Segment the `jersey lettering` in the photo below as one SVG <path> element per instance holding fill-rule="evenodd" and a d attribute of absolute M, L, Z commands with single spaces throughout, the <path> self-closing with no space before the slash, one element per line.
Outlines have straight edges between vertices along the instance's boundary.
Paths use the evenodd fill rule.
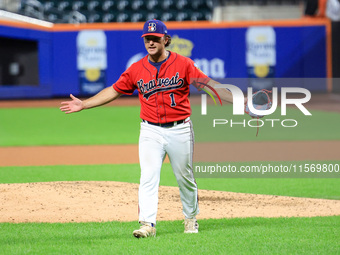
<path fill-rule="evenodd" d="M 143 94 L 143 97 L 148 100 L 150 96 L 151 96 L 156 93 L 161 92 L 177 89 L 182 87 L 185 81 L 181 78 L 179 78 L 179 74 L 178 71 L 174 77 L 173 75 L 170 79 L 168 78 L 158 78 L 157 83 L 154 79 L 149 81 L 149 82 L 144 83 L 144 79 L 139 79 L 141 80 L 137 81 L 137 85 L 141 94 Z"/>
<path fill-rule="evenodd" d="M 140 118 L 155 123 L 164 123 L 176 121 L 189 117 L 191 113 L 190 102 L 188 97 L 190 92 L 190 84 L 195 85 L 194 81 L 200 81 L 204 82 L 210 78 L 196 68 L 193 61 L 176 53 L 172 52 L 167 60 L 162 65 L 160 76 L 157 76 L 157 70 L 148 60 L 148 56 L 146 56 L 129 67 L 120 77 L 113 87 L 118 93 L 131 95 L 137 88 L 139 97 L 141 104 Z M 162 92 L 160 96 L 156 96 L 158 92 Z"/>
<path fill-rule="evenodd" d="M 176 104 L 174 94 L 175 93 L 171 93 L 169 94 L 171 101 L 171 105 L 169 106 L 174 107 L 176 106 Z"/>

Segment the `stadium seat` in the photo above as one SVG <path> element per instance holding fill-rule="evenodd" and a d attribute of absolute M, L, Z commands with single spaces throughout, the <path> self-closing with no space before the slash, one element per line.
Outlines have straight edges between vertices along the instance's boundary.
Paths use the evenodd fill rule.
<path fill-rule="evenodd" d="M 147 10 L 152 11 L 150 12 L 155 12 L 160 10 L 161 8 L 161 0 L 143 0 L 146 1 L 146 6 Z"/>
<path fill-rule="evenodd" d="M 165 11 L 167 12 L 163 12 L 161 15 L 161 20 L 165 22 L 168 21 L 175 21 L 176 16 L 177 12 L 175 11 Z"/>
<path fill-rule="evenodd" d="M 157 19 L 159 20 L 161 16 L 161 12 L 147 12 L 146 16 L 146 20 L 150 20 Z"/>
<path fill-rule="evenodd" d="M 116 13 L 111 12 L 109 13 L 103 13 L 101 19 L 102 17 L 102 22 L 105 23 L 115 22 L 116 20 Z"/>
<path fill-rule="evenodd" d="M 140 12 L 136 12 L 132 13 L 130 20 L 130 22 L 142 22 L 146 21 L 146 11 L 138 11 Z"/>
<path fill-rule="evenodd" d="M 89 1 L 87 4 L 87 10 L 92 12 L 96 12 L 101 10 L 102 8 L 100 7 L 102 7 L 99 1 L 95 0 L 91 0 L 93 1 Z"/>
<path fill-rule="evenodd" d="M 192 12 L 191 17 L 190 15 L 190 20 L 193 21 L 198 21 L 205 20 L 205 18 L 203 14 L 204 13 L 198 12 Z"/>
<path fill-rule="evenodd" d="M 105 1 L 103 1 L 102 4 L 102 9 L 105 13 L 106 12 L 117 10 L 117 1 L 107 0 Z"/>
<path fill-rule="evenodd" d="M 94 12 L 87 16 L 87 22 L 90 23 L 98 23 L 102 21 L 102 17 L 100 13 L 96 12 Z"/>
<path fill-rule="evenodd" d="M 203 8 L 208 9 L 212 11 L 214 8 L 216 4 L 215 3 L 213 0 L 205 0 L 202 6 Z"/>
<path fill-rule="evenodd" d="M 58 10 L 56 7 L 56 5 L 49 5 L 51 6 L 47 6 L 45 10 L 44 8 L 44 20 L 54 23 L 68 23 L 68 17 L 67 12 L 63 12 Z M 51 2 L 50 0 L 49 2 Z"/>
<path fill-rule="evenodd" d="M 25 0 L 27 1 L 23 1 L 21 6 L 20 9 L 20 13 L 27 16 L 39 19 L 44 19 L 44 7 L 42 3 L 36 0 Z"/>
<path fill-rule="evenodd" d="M 119 0 L 117 3 L 117 9 L 122 12 L 126 10 L 131 10 L 132 5 L 131 7 L 132 2 L 128 0 Z"/>
<path fill-rule="evenodd" d="M 211 21 L 213 16 L 213 13 L 209 10 L 205 10 L 207 11 L 202 11 L 204 17 L 204 21 L 205 20 Z"/>
<path fill-rule="evenodd" d="M 180 11 L 185 11 L 189 9 L 190 8 L 189 1 L 187 0 L 177 0 L 176 4 L 174 5 L 176 5 L 176 9 Z"/>
<path fill-rule="evenodd" d="M 63 19 L 62 19 L 63 17 L 58 13 L 59 14 L 53 13 L 49 13 L 45 14 L 45 20 L 49 22 L 56 23 L 63 23 Z"/>
<path fill-rule="evenodd" d="M 116 22 L 120 23 L 127 22 L 131 20 L 131 12 L 129 11 L 125 11 L 123 12 L 119 12 L 116 17 Z"/>
<path fill-rule="evenodd" d="M 76 11 L 80 11 L 88 9 L 87 8 L 86 4 L 84 0 L 76 0 L 78 1 L 73 1 L 72 6 L 72 10 Z"/>
<path fill-rule="evenodd" d="M 201 3 L 202 5 L 202 0 L 192 0 L 191 3 L 191 7 L 193 10 L 197 10 L 200 9 Z"/>
<path fill-rule="evenodd" d="M 61 11 L 71 11 L 72 9 L 72 1 L 70 0 L 62 0 L 64 1 L 60 1 L 57 6 L 58 10 Z"/>
<path fill-rule="evenodd" d="M 54 0 L 50 1 L 46 1 L 42 2 L 43 7 L 44 11 L 47 11 L 52 10 L 57 8 L 57 2 L 56 0 L 52 1 Z"/>
<path fill-rule="evenodd" d="M 189 11 L 185 11 L 187 12 L 180 11 L 182 12 L 178 12 L 175 17 L 175 20 L 178 21 L 187 21 L 191 20 L 191 12 Z"/>
<path fill-rule="evenodd" d="M 176 6 L 176 4 L 174 0 L 164 0 L 163 2 L 162 0 L 161 7 L 164 11 L 166 11 L 175 10 Z"/>
<path fill-rule="evenodd" d="M 77 11 L 72 11 L 70 12 L 69 13 L 67 19 L 68 23 L 76 24 L 81 23 L 86 23 L 87 21 L 87 19 L 85 15 Z"/>
<path fill-rule="evenodd" d="M 137 11 L 142 11 L 147 9 L 146 5 L 146 1 L 142 0 L 134 0 L 131 2 L 131 6 L 132 10 Z"/>
<path fill-rule="evenodd" d="M 207 10 L 205 9 L 213 10 L 213 9 L 215 5 L 214 1 L 212 0 L 192 0 L 191 3 L 191 7 L 192 9 L 197 11 L 202 10 Z"/>

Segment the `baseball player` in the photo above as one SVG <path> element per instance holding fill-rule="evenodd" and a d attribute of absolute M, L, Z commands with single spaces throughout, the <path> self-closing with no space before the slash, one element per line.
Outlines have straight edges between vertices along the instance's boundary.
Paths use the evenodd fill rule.
<path fill-rule="evenodd" d="M 137 88 L 141 105 L 140 116 L 142 120 L 140 129 L 139 146 L 139 157 L 141 172 L 139 191 L 139 218 L 140 228 L 132 232 L 136 238 L 156 236 L 156 219 L 158 204 L 158 192 L 161 166 L 167 153 L 175 176 L 178 183 L 185 221 L 185 228 L 184 233 L 198 233 L 198 224 L 195 217 L 199 213 L 197 189 L 197 185 L 194 178 L 192 166 L 194 139 L 193 128 L 190 118 L 191 110 L 189 100 L 189 86 L 193 79 L 206 79 L 212 88 L 215 83 L 196 67 L 194 62 L 190 59 L 165 49 L 171 42 L 171 38 L 164 23 L 158 20 L 149 20 L 144 24 L 142 36 L 148 55 L 128 68 L 113 85 L 104 89 L 94 96 L 86 100 L 82 101 L 70 94 L 72 101 L 62 102 L 61 111 L 71 113 L 102 105 L 117 99 L 123 94 L 131 95 Z M 226 90 L 218 91 L 219 96 L 225 101 L 232 102 L 232 94 Z"/>

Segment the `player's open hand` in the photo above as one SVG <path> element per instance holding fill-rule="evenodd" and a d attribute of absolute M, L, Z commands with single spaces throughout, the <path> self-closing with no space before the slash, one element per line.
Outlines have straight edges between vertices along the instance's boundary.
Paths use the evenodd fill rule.
<path fill-rule="evenodd" d="M 67 114 L 80 111 L 83 109 L 84 109 L 82 101 L 71 94 L 70 95 L 72 101 L 67 101 L 61 102 L 61 106 L 62 105 L 59 109 Z"/>

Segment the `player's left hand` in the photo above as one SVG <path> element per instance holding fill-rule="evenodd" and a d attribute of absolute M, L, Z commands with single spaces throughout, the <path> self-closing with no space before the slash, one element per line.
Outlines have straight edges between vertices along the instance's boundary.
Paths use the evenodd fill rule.
<path fill-rule="evenodd" d="M 75 112 L 78 112 L 84 109 L 83 102 L 79 99 L 71 94 L 70 95 L 72 101 L 67 101 L 61 102 L 61 106 L 62 105 L 59 109 L 67 114 Z"/>

